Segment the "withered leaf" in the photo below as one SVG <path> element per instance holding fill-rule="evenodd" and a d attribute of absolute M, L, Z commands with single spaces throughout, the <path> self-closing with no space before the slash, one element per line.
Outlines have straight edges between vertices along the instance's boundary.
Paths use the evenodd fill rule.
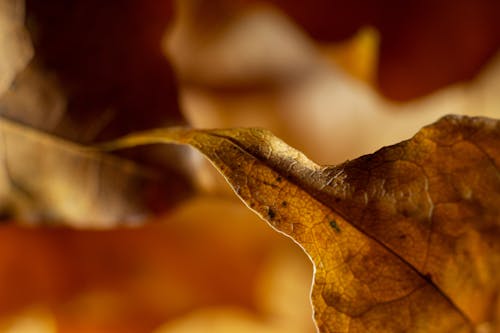
<path fill-rule="evenodd" d="M 168 179 L 169 186 L 166 186 L 166 178 L 153 170 L 142 167 L 135 163 L 117 157 L 85 150 L 82 146 L 59 139 L 0 117 L 0 210 L 3 219 L 15 218 L 20 221 L 37 224 L 41 221 L 66 224 L 75 227 L 96 227 L 100 228 L 114 226 L 129 222 L 135 224 L 151 213 L 167 208 L 167 204 L 174 204 L 187 192 L 179 191 L 174 197 L 166 192 L 172 190 L 171 186 L 182 188 L 175 179 Z"/>
<path fill-rule="evenodd" d="M 163 129 L 131 135 L 104 146 L 107 150 L 152 143 L 188 143 L 202 152 L 225 177 L 239 197 L 253 210 L 277 230 L 293 238 L 308 253 L 315 265 L 315 278 L 312 295 L 317 325 L 322 332 L 448 332 L 497 331 L 500 311 L 498 296 L 500 284 L 500 122 L 494 119 L 447 116 L 434 124 L 424 128 L 411 139 L 338 166 L 320 166 L 309 160 L 300 152 L 290 147 L 267 131 L 258 129 L 202 130 L 179 128 Z"/>

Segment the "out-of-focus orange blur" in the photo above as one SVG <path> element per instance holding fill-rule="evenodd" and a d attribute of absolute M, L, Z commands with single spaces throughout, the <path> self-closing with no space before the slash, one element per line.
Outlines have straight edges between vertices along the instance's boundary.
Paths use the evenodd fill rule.
<path fill-rule="evenodd" d="M 448 113 L 483 115 L 500 118 L 500 2 L 495 0 L 461 1 L 272 1 L 237 0 L 118 1 L 0 0 L 0 47 L 13 49 L 22 39 L 6 39 L 15 23 L 1 19 L 12 11 L 18 14 L 33 46 L 34 54 L 25 69 L 0 52 L 0 83 L 10 80 L 5 92 L 0 84 L 0 114 L 60 137 L 83 143 L 92 143 L 116 137 L 135 130 L 186 123 L 196 127 L 218 127 L 255 126 L 269 129 L 316 161 L 332 165 L 412 136 L 419 128 Z M 225 182 L 198 155 L 186 150 L 172 152 L 156 147 L 122 154 L 176 180 L 168 199 L 177 198 L 182 203 L 144 222 L 143 226 L 102 231 L 44 227 L 20 228 L 11 220 L 0 228 L 0 332 L 315 332 L 309 298 L 313 267 L 299 246 L 271 229 L 233 196 Z M 194 188 L 189 199 L 180 185 Z M 7 177 L 0 180 L 0 187 L 9 187 Z"/>
<path fill-rule="evenodd" d="M 221 198 L 199 197 L 182 204 L 166 217 L 153 221 L 145 227 L 107 231 L 79 231 L 64 229 L 25 229 L 5 225 L 1 231 L 0 272 L 0 312 L 3 318 L 3 329 L 8 332 L 33 316 L 44 322 L 53 322 L 47 332 L 151 332 L 167 322 L 179 322 L 197 312 L 230 309 L 250 318 L 240 323 L 237 317 L 232 325 L 256 325 L 275 327 L 274 331 L 286 331 L 292 327 L 310 332 L 312 323 L 308 299 L 312 267 L 300 249 L 289 240 L 274 232 L 251 212 L 235 200 Z"/>

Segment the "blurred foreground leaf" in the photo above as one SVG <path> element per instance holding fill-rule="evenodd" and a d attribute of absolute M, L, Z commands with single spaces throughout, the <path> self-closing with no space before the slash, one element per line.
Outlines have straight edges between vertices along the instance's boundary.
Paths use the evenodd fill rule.
<path fill-rule="evenodd" d="M 136 223 L 151 213 L 164 209 L 174 204 L 185 195 L 186 191 L 169 192 L 182 187 L 177 179 L 168 179 L 150 169 L 144 168 L 133 162 L 109 155 L 86 151 L 80 146 L 1 118 L 0 120 L 0 210 L 4 218 L 15 219 L 21 222 L 43 223 L 62 223 L 78 227 L 106 227 L 117 226 L 123 223 Z"/>
<path fill-rule="evenodd" d="M 265 130 L 253 129 L 211 130 L 197 130 L 181 128 L 162 129 L 135 134 L 103 146 L 109 150 L 153 143 L 187 143 L 202 152 L 226 178 L 240 198 L 253 210 L 277 230 L 291 237 L 305 249 L 315 264 L 315 281 L 312 294 L 317 325 L 324 332 L 471 332 L 477 329 L 494 332 L 498 327 L 500 308 L 498 303 L 500 255 L 500 172 L 500 122 L 491 119 L 448 116 L 422 130 L 411 139 L 339 166 L 319 166 Z"/>
<path fill-rule="evenodd" d="M 98 1 L 42 1 L 0 0 L 0 133 L 0 214 L 5 218 L 26 222 L 64 223 L 77 227 L 108 227 L 138 221 L 148 215 L 169 208 L 185 197 L 190 190 L 189 177 L 190 163 L 183 150 L 175 149 L 157 155 L 155 148 L 127 152 L 126 158 L 134 162 L 102 154 L 83 152 L 82 146 L 64 140 L 87 144 L 97 141 L 113 139 L 132 131 L 183 123 L 177 101 L 177 85 L 168 61 L 163 56 L 160 46 L 161 36 L 171 17 L 170 2 L 136 1 L 103 4 Z"/>

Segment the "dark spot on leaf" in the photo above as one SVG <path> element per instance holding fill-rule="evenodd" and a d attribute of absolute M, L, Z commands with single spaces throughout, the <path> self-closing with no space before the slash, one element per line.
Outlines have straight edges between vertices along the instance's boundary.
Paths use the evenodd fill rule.
<path fill-rule="evenodd" d="M 336 231 L 339 232 L 341 231 L 335 220 L 331 220 L 329 223 L 332 228 Z"/>
<path fill-rule="evenodd" d="M 276 214 L 271 208 L 268 208 L 268 215 L 270 219 L 275 219 L 273 218 L 277 215 Z"/>
<path fill-rule="evenodd" d="M 285 207 L 289 204 L 285 201 L 284 201 L 280 204 L 284 207 Z"/>
<path fill-rule="evenodd" d="M 280 176 L 279 175 L 276 179 L 277 182 L 281 182 L 282 181 L 282 177 Z"/>
<path fill-rule="evenodd" d="M 274 184 L 275 183 L 270 183 L 266 181 L 262 181 L 262 183 L 273 188 L 278 188 L 278 185 Z"/>

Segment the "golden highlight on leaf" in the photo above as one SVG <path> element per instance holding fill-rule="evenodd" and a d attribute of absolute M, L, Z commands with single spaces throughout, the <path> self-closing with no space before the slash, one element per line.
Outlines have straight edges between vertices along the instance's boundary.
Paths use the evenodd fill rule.
<path fill-rule="evenodd" d="M 248 206 L 277 230 L 293 238 L 309 255 L 316 266 L 312 296 L 317 324 L 321 332 L 470 332 L 477 330 L 497 332 L 500 310 L 498 294 L 500 284 L 500 122 L 492 119 L 449 116 L 423 129 L 411 139 L 338 166 L 319 166 L 264 129 L 200 130 L 183 128 L 162 129 L 135 134 L 102 146 L 106 150 L 153 143 L 179 143 L 191 145 L 203 153 L 225 177 L 236 193 Z"/>

